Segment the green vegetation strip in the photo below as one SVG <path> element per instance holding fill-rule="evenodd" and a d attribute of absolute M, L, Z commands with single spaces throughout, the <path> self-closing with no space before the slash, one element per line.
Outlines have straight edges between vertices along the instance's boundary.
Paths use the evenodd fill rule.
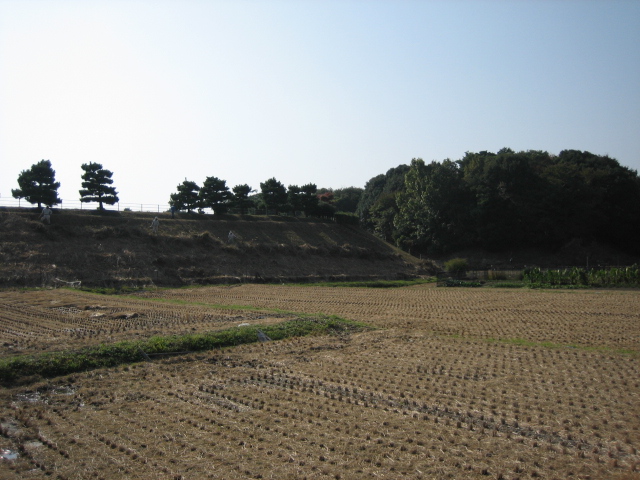
<path fill-rule="evenodd" d="M 434 283 L 438 280 L 434 277 L 425 278 L 406 280 L 380 280 L 358 281 L 311 282 L 283 283 L 273 283 L 270 285 L 279 286 L 322 287 L 346 287 L 369 288 L 396 288 Z M 145 289 L 142 287 L 131 287 L 123 285 L 117 288 L 111 287 L 81 287 L 80 290 L 90 293 L 106 295 L 119 295 L 134 294 Z M 189 286 L 159 288 L 159 290 L 194 289 L 205 287 L 209 287 L 212 285 L 187 285 Z M 218 284 L 217 287 L 231 286 L 232 285 Z M 239 284 L 233 284 L 234 287 Z"/>
<path fill-rule="evenodd" d="M 400 280 L 383 280 L 361 281 L 344 281 L 328 282 L 306 283 L 284 284 L 286 286 L 322 287 L 346 287 L 369 288 L 395 288 L 411 286 L 437 282 L 435 278 L 428 278 L 426 279 Z"/>
<path fill-rule="evenodd" d="M 32 376 L 49 377 L 143 361 L 145 357 L 154 355 L 203 351 L 257 342 L 259 329 L 273 341 L 287 338 L 314 335 L 339 334 L 365 330 L 373 328 L 363 323 L 346 320 L 336 316 L 317 316 L 288 320 L 278 324 L 261 326 L 255 325 L 205 333 L 162 337 L 158 336 L 140 341 L 124 341 L 112 344 L 104 344 L 75 351 L 57 352 L 11 357 L 0 360 L 0 382 L 6 385 L 13 383 L 23 378 Z"/>
<path fill-rule="evenodd" d="M 575 267 L 563 269 L 551 269 L 545 270 L 538 268 L 528 268 L 523 271 L 523 279 L 527 282 L 533 285 L 540 285 L 547 289 L 550 286 L 575 286 L 618 287 L 636 287 L 640 285 L 640 266 L 635 265 L 627 267 L 616 267 L 605 269 L 588 269 Z"/>

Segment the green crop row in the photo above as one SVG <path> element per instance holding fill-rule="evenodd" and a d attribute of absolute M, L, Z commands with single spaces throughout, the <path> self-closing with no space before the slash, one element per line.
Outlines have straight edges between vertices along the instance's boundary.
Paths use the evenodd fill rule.
<path fill-rule="evenodd" d="M 636 265 L 628 267 L 601 269 L 588 269 L 575 267 L 563 269 L 554 269 L 545 270 L 538 268 L 531 268 L 523 270 L 523 280 L 527 283 L 537 285 L 545 285 L 556 286 L 560 285 L 618 287 L 619 286 L 640 286 L 640 267 Z"/>
<path fill-rule="evenodd" d="M 359 281 L 346 281 L 324 282 L 306 283 L 284 284 L 287 285 L 318 287 L 344 287 L 367 288 L 397 288 L 432 283 L 436 282 L 435 276 L 430 278 L 422 278 L 407 280 L 381 280 Z"/>

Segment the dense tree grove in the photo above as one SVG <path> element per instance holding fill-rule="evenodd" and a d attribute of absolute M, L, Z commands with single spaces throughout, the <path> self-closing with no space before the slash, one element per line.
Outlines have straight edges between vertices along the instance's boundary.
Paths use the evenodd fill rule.
<path fill-rule="evenodd" d="M 326 212 L 337 212 L 356 213 L 358 205 L 364 191 L 362 188 L 354 187 L 349 187 L 336 189 L 328 188 L 322 188 L 318 190 L 318 198 L 320 202 L 320 207 Z"/>
<path fill-rule="evenodd" d="M 295 215 L 298 212 L 303 212 L 307 216 L 313 215 L 317 213 L 319 199 L 317 193 L 317 186 L 314 184 L 307 184 L 300 187 L 294 185 L 290 185 L 287 192 L 288 206 L 291 213 Z"/>
<path fill-rule="evenodd" d="M 640 179 L 637 172 L 621 165 L 615 159 L 575 150 L 564 150 L 557 156 L 541 151 L 516 152 L 507 148 L 495 153 L 485 151 L 477 153 L 467 152 L 461 160 L 425 163 L 422 159 L 414 159 L 409 166 L 400 166 L 369 180 L 357 209 L 364 226 L 411 252 L 444 253 L 467 247 L 480 247 L 495 251 L 526 247 L 556 249 L 575 239 L 585 242 L 600 242 L 630 251 L 639 251 L 638 239 L 640 234 Z M 398 172 L 404 172 L 403 181 L 399 180 Z"/>
<path fill-rule="evenodd" d="M 406 165 L 401 165 L 375 177 L 367 182 L 361 195 L 355 212 L 360 218 L 361 225 L 388 241 L 393 241 L 395 229 L 393 222 L 398 210 L 396 199 L 397 195 L 405 190 L 405 177 L 410 167 Z"/>

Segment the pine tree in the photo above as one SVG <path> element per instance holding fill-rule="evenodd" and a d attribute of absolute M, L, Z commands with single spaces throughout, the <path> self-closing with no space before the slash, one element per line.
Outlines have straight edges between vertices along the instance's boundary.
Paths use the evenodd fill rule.
<path fill-rule="evenodd" d="M 200 187 L 195 182 L 186 180 L 177 186 L 177 192 L 170 195 L 169 204 L 177 209 L 178 211 L 185 210 L 189 213 L 193 210 L 201 207 L 201 200 L 198 193 L 200 191 Z"/>
<path fill-rule="evenodd" d="M 248 210 L 250 208 L 254 206 L 254 202 L 248 196 L 255 191 L 247 184 L 241 184 L 233 187 L 233 198 L 232 202 L 234 206 L 240 210 L 241 215 L 244 215 Z"/>
<path fill-rule="evenodd" d="M 119 201 L 115 187 L 110 186 L 113 182 L 112 177 L 113 173 L 111 171 L 104 169 L 102 165 L 97 163 L 92 162 L 81 166 L 85 173 L 82 176 L 82 187 L 84 188 L 79 191 L 80 195 L 80 201 L 85 203 L 92 202 L 98 202 L 100 211 L 104 209 L 103 204 L 113 205 Z"/>
<path fill-rule="evenodd" d="M 222 214 L 227 213 L 228 205 L 233 196 L 226 185 L 226 181 L 215 177 L 207 177 L 198 193 L 203 208 L 210 207 L 214 212 L 214 214 Z"/>
<path fill-rule="evenodd" d="M 274 178 L 272 178 L 260 184 L 262 196 L 262 201 L 266 211 L 275 210 L 276 214 L 281 210 L 287 206 L 287 191 L 285 186 Z"/>
<path fill-rule="evenodd" d="M 61 203 L 57 193 L 60 183 L 55 181 L 55 173 L 49 160 L 42 160 L 27 170 L 22 171 L 17 180 L 20 188 L 16 189 L 12 189 L 12 196 L 19 199 L 23 198 L 32 204 L 37 204 L 40 209 L 43 204 L 52 206 Z"/>

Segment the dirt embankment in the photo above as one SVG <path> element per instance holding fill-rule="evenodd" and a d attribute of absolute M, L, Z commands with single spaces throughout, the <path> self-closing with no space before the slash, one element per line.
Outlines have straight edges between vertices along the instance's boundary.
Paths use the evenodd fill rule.
<path fill-rule="evenodd" d="M 356 227 L 317 220 L 286 217 L 252 217 L 197 215 L 185 215 L 171 219 L 169 214 L 159 214 L 160 224 L 157 235 L 151 231 L 151 223 L 155 214 L 151 213 L 63 210 L 55 211 L 50 225 L 44 225 L 38 220 L 39 212 L 31 209 L 4 210 L 0 211 L 0 286 L 39 286 L 65 282 L 80 281 L 84 285 L 107 286 L 155 284 L 160 285 L 181 285 L 248 281 L 252 282 L 384 279 L 409 278 L 432 273 L 431 265 L 401 251 Z M 235 239 L 229 242 L 229 232 L 233 232 Z"/>

